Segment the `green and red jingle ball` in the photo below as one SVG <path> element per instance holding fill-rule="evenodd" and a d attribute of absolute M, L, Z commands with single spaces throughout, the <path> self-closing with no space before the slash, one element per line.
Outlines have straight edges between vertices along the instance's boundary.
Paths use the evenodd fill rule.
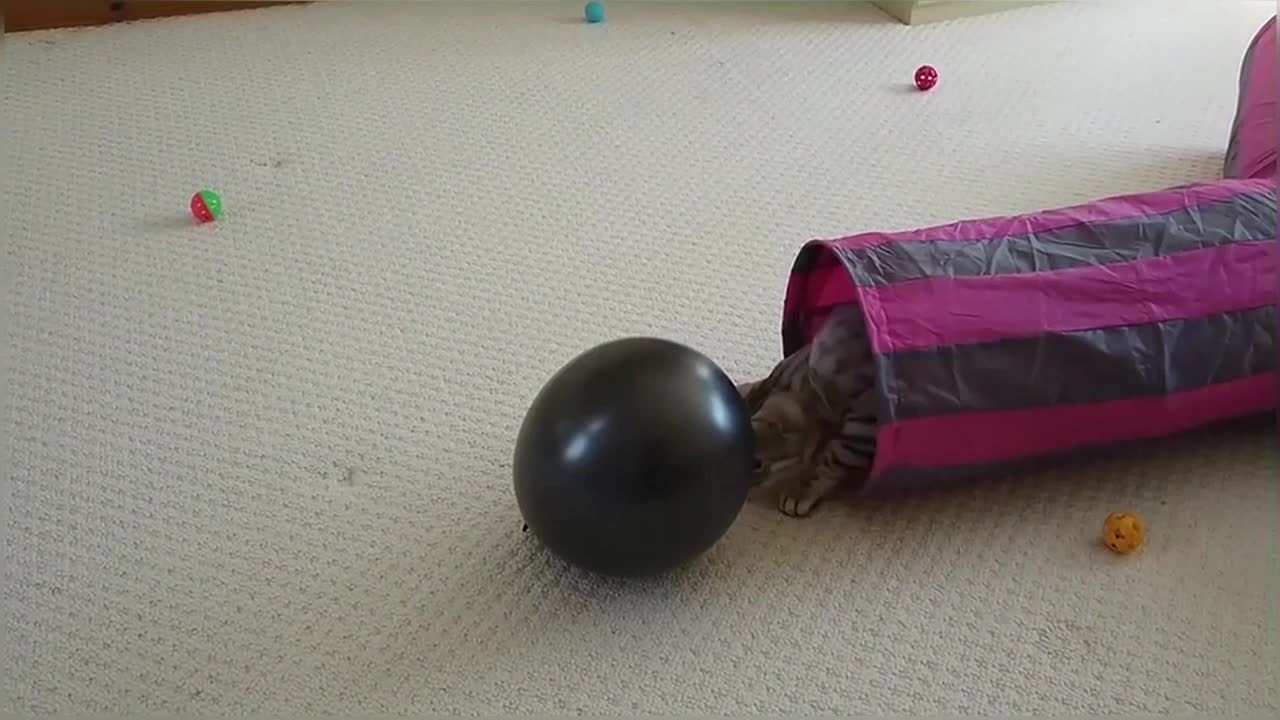
<path fill-rule="evenodd" d="M 190 207 L 193 217 L 200 223 L 208 223 L 219 219 L 223 212 L 222 200 L 216 192 L 206 189 L 196 193 L 191 197 Z"/>

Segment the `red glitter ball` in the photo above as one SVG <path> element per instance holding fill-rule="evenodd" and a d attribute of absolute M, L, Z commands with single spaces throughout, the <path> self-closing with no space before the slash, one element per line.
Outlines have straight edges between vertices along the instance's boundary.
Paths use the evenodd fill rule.
<path fill-rule="evenodd" d="M 211 222 L 216 218 L 207 206 L 201 193 L 197 192 L 191 197 L 190 208 L 193 216 L 200 224 Z"/>
<path fill-rule="evenodd" d="M 930 90 L 937 84 L 938 78 L 938 74 L 935 68 L 929 65 L 924 65 L 915 70 L 914 81 L 916 86 L 919 90 L 924 91 Z"/>

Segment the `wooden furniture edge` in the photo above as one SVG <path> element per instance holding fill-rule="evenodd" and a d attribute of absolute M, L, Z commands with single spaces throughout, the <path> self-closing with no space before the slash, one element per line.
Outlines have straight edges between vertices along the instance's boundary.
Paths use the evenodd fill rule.
<path fill-rule="evenodd" d="M 173 16 L 232 11 L 280 5 L 307 4 L 302 0 L 248 0 L 241 2 L 221 0 L 4 0 L 0 4 L 0 11 L 3 15 L 0 31 L 8 33 L 71 27 L 81 27 Z"/>
<path fill-rule="evenodd" d="M 1011 1 L 987 0 L 877 0 L 874 4 L 883 11 L 906 25 L 914 25 L 988 14 L 1030 6 L 1046 4 L 1052 0 L 1015 0 Z"/>

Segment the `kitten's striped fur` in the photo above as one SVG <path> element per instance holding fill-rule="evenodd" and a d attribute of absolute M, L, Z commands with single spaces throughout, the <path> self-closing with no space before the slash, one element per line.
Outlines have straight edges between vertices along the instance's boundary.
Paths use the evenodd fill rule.
<path fill-rule="evenodd" d="M 756 443 L 756 485 L 780 485 L 778 507 L 783 513 L 797 517 L 808 516 L 817 505 L 848 480 L 864 478 L 873 461 L 877 426 L 874 363 L 859 307 L 847 306 L 834 311 L 812 342 L 781 361 L 765 380 L 740 386 L 751 414 Z"/>

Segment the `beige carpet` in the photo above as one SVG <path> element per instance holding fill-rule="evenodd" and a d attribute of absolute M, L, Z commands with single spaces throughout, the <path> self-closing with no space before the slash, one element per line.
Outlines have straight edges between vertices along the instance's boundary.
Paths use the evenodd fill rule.
<path fill-rule="evenodd" d="M 1271 2 L 1050 5 L 935 26 L 904 28 L 865 5 L 612 5 L 605 25 L 584 26 L 579 5 L 336 4 L 7 37 L 0 80 L 0 182 L 12 420 L 2 653 L 5 706 L 32 713 L 173 711 L 179 713 L 845 712 L 862 714 L 1259 711 L 1280 709 L 1276 455 L 1273 426 L 1214 431 L 1112 458 L 871 505 L 837 504 L 802 522 L 755 503 L 711 554 L 673 579 L 641 583 L 602 581 L 562 567 L 522 536 L 509 483 L 512 440 L 524 407 L 554 368 L 593 343 L 628 334 L 657 334 L 698 346 L 740 379 L 764 373 L 776 354 L 783 283 L 797 245 L 810 238 L 1039 208 L 1216 176 L 1234 106 L 1239 59 Z M 1121 560 L 1096 545 L 1103 516 L 1121 508 L 1145 514 L 1152 534 L 1146 553 Z M 190 193 L 206 185 L 222 191 L 228 214 L 217 226 L 193 227 L 184 211 Z M 927 96 L 903 89 L 921 62 L 939 67 L 941 85 Z"/>

